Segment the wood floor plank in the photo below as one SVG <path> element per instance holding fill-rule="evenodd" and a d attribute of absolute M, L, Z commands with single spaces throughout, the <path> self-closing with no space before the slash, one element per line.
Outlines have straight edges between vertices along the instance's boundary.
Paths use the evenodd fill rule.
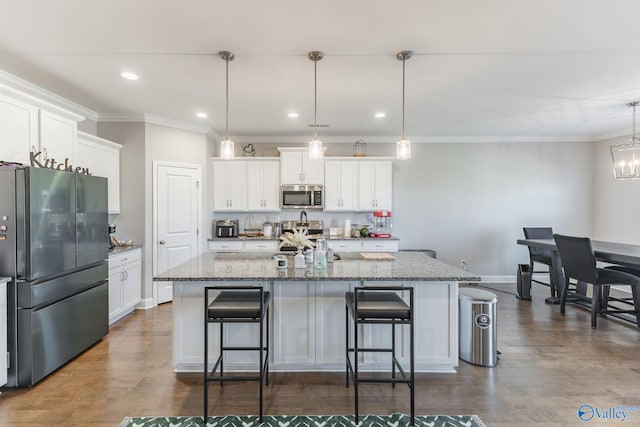
<path fill-rule="evenodd" d="M 498 348 L 503 354 L 496 368 L 477 367 L 461 361 L 457 374 L 417 374 L 416 413 L 421 414 L 478 414 L 488 426 L 558 426 L 585 425 L 577 416 L 577 410 L 583 403 L 603 408 L 615 406 L 640 406 L 640 330 L 633 325 L 611 318 L 600 318 L 596 330 L 590 328 L 590 313 L 583 308 L 568 305 L 566 316 L 559 315 L 559 306 L 544 304 L 549 289 L 537 285 L 533 291 L 533 302 L 519 301 L 513 295 L 498 291 Z M 172 363 L 172 308 L 170 303 L 148 310 L 139 310 L 112 326 L 110 333 L 105 339 L 30 389 L 2 389 L 0 396 L 0 426 L 23 427 L 48 425 L 114 427 L 126 416 L 157 416 L 200 415 L 202 411 L 202 375 L 197 373 L 174 373 Z M 265 394 L 265 414 L 351 414 L 353 409 L 353 389 L 344 387 L 344 373 L 272 373 Z M 215 384 L 210 387 L 211 414 L 257 414 L 258 385 L 254 383 L 229 383 L 221 388 Z M 409 411 L 407 387 L 367 384 L 361 387 L 360 413 L 382 414 Z M 640 412 L 630 412 L 624 425 L 640 425 Z M 515 292 L 514 284 L 487 285 L 502 291 Z M 594 425 L 612 425 L 617 421 L 609 421 Z"/>

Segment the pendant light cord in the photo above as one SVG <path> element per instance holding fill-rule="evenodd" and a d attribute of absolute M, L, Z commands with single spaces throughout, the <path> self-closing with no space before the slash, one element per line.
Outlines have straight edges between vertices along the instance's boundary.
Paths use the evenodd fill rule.
<path fill-rule="evenodd" d="M 314 63 L 314 140 L 317 140 L 317 60 L 315 60 Z"/>
<path fill-rule="evenodd" d="M 402 59 L 403 67 L 402 88 L 402 138 L 400 139 L 404 140 L 405 138 L 405 67 L 406 59 Z"/>
<path fill-rule="evenodd" d="M 637 102 L 635 102 L 632 104 L 633 110 L 633 124 L 632 139 L 632 143 L 635 143 L 636 141 L 636 108 Z"/>
<path fill-rule="evenodd" d="M 227 57 L 225 58 L 226 66 L 226 123 L 225 127 L 226 127 L 225 133 L 226 135 L 225 140 L 229 140 L 228 126 L 229 122 L 229 68 L 229 58 Z"/>

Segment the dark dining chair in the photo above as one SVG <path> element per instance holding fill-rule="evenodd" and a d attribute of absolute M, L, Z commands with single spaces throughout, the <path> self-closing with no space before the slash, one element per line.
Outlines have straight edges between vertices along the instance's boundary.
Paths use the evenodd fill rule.
<path fill-rule="evenodd" d="M 548 286 L 554 287 L 559 292 L 561 284 L 554 283 L 554 277 L 552 267 L 554 254 L 552 250 L 548 249 L 537 248 L 529 246 L 530 267 L 531 275 L 531 281 Z M 553 231 L 551 227 L 523 227 L 525 239 L 553 239 Z M 533 278 L 534 273 L 549 273 L 549 283 L 540 281 Z M 549 268 L 545 271 L 534 271 L 534 263 L 544 264 Z"/>
<path fill-rule="evenodd" d="M 597 328 L 597 316 L 622 312 L 616 309 L 609 309 L 607 302 L 610 285 L 625 285 L 630 286 L 633 293 L 636 297 L 635 313 L 638 320 L 639 313 L 638 294 L 640 290 L 640 277 L 625 271 L 609 268 L 597 268 L 595 255 L 593 251 L 590 239 L 586 237 L 577 237 L 555 234 L 553 235 L 561 260 L 565 277 L 564 289 L 561 300 L 561 313 L 565 315 L 565 307 L 568 299 L 589 300 L 585 296 L 578 294 L 570 289 L 570 280 L 591 284 L 593 288 L 591 302 L 591 324 L 593 328 Z"/>

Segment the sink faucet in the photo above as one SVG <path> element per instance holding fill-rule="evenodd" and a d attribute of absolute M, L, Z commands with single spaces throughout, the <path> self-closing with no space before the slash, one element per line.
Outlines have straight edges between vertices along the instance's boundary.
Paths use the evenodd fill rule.
<path fill-rule="evenodd" d="M 306 211 L 302 210 L 300 214 L 300 223 L 307 223 L 308 221 L 307 215 Z M 304 217 L 304 222 L 303 219 L 303 215 Z"/>

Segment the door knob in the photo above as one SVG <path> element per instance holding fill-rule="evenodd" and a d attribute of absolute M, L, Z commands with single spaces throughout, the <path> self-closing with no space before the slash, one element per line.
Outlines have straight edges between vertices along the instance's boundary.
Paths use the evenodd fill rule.
<path fill-rule="evenodd" d="M 161 240 L 160 239 L 159 244 L 164 245 L 166 242 L 167 241 Z"/>

